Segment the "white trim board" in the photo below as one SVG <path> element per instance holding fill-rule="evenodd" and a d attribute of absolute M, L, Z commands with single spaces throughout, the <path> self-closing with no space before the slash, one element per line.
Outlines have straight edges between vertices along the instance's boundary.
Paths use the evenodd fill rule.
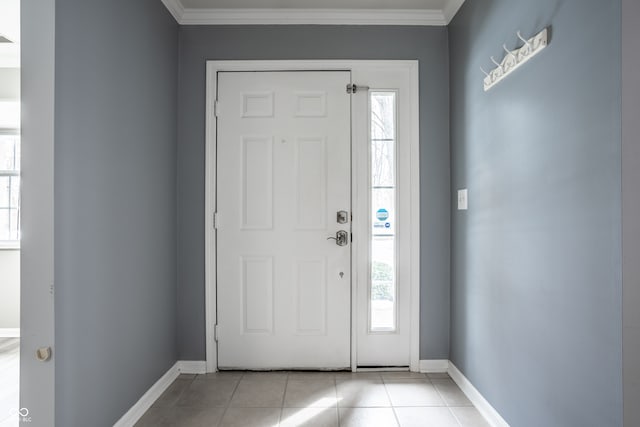
<path fill-rule="evenodd" d="M 20 328 L 0 328 L 0 338 L 19 338 L 20 336 Z"/>
<path fill-rule="evenodd" d="M 422 26 L 447 26 L 465 0 L 448 0 L 443 9 L 314 9 L 282 8 L 260 9 L 238 8 L 227 9 L 223 8 L 185 8 L 180 0 L 161 0 L 179 24 L 184 25 L 298 25 L 302 24 L 311 25 L 399 25 Z"/>
<path fill-rule="evenodd" d="M 446 359 L 439 360 L 420 360 L 419 367 L 419 373 L 444 373 L 448 372 L 449 365 L 449 361 Z"/>
<path fill-rule="evenodd" d="M 135 425 L 152 405 L 173 382 L 180 374 L 179 366 L 181 362 L 176 362 L 163 376 L 152 385 L 148 391 L 144 393 L 140 399 L 114 424 L 114 427 L 131 427 Z"/>
<path fill-rule="evenodd" d="M 206 361 L 177 361 L 162 377 L 153 384 L 150 388 L 114 425 L 114 427 L 133 427 L 169 386 L 177 379 L 180 374 L 204 374 L 206 370 Z"/>
<path fill-rule="evenodd" d="M 476 408 L 492 427 L 511 427 L 503 418 L 462 373 L 450 360 L 448 363 L 448 374 L 465 394 Z"/>
<path fill-rule="evenodd" d="M 178 370 L 180 374 L 206 374 L 206 361 L 178 361 L 176 365 Z"/>

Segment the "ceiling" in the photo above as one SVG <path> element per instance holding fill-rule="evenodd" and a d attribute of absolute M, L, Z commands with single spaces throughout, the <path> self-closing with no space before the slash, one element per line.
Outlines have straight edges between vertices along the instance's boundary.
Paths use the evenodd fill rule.
<path fill-rule="evenodd" d="M 465 0 L 161 0 L 181 25 L 200 24 L 223 25 L 228 24 L 326 24 L 349 25 L 447 25 Z"/>

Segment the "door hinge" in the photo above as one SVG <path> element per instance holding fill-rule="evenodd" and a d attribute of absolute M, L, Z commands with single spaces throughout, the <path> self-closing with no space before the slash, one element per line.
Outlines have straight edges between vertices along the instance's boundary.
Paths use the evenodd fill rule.
<path fill-rule="evenodd" d="M 219 336 L 219 331 L 218 324 L 215 324 L 214 327 L 214 341 L 217 342 L 218 342 Z"/>
<path fill-rule="evenodd" d="M 217 230 L 219 226 L 219 216 L 217 211 L 213 213 L 213 226 L 214 230 Z"/>
<path fill-rule="evenodd" d="M 217 100 L 215 100 L 213 106 L 214 117 L 219 117 L 219 101 Z"/>
<path fill-rule="evenodd" d="M 346 90 L 348 94 L 355 94 L 359 91 L 367 91 L 371 88 L 367 86 L 357 85 L 352 83 L 346 85 Z"/>

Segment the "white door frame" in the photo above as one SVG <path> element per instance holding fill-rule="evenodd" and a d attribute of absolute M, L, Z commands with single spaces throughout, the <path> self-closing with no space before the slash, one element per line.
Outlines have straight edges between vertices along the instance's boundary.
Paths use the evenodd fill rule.
<path fill-rule="evenodd" d="M 22 120 L 21 215 L 22 234 L 20 245 L 20 287 L 21 291 L 20 346 L 20 407 L 28 410 L 32 422 L 19 424 L 35 427 L 52 426 L 55 422 L 55 366 L 56 362 L 54 296 L 54 211 L 55 85 L 55 37 L 56 31 L 55 0 L 21 1 L 21 116 Z M 53 351 L 50 359 L 44 363 L 37 360 L 34 349 L 50 346 Z"/>
<path fill-rule="evenodd" d="M 333 71 L 338 70 L 355 72 L 359 69 L 383 68 L 404 68 L 411 71 L 410 105 L 411 127 L 408 131 L 411 154 L 410 223 L 411 234 L 403 242 L 411 247 L 410 274 L 411 310 L 410 370 L 419 371 L 420 287 L 420 237 L 419 144 L 419 93 L 418 60 L 299 60 L 249 61 L 239 60 L 237 61 L 206 61 L 206 101 L 205 192 L 205 297 L 206 323 L 206 372 L 215 372 L 217 368 L 217 349 L 215 340 L 216 300 L 216 235 L 214 227 L 214 213 L 216 209 L 216 169 L 217 123 L 215 115 L 215 101 L 217 97 L 217 73 L 223 71 Z M 352 265 L 352 288 L 351 362 L 352 370 L 356 370 L 356 345 L 357 333 L 355 320 L 357 311 L 356 298 L 357 269 Z M 352 148 L 352 178 L 357 173 L 354 160 L 360 154 Z M 355 239 L 352 249 L 352 259 L 356 259 L 353 254 L 360 250 Z M 352 187 L 352 202 L 357 199 L 357 188 Z M 356 135 L 352 126 L 352 141 Z M 358 82 L 353 82 L 357 84 L 367 84 Z"/>

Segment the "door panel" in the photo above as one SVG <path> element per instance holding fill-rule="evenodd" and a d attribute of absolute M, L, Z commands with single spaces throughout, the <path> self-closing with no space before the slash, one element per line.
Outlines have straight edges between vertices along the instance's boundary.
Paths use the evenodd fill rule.
<path fill-rule="evenodd" d="M 350 243 L 339 247 L 334 240 L 326 240 L 340 230 L 350 231 L 350 224 L 337 224 L 336 211 L 350 211 L 350 99 L 344 88 L 350 81 L 350 73 L 342 71 L 320 72 L 218 72 L 217 175 L 217 265 L 218 365 L 220 369 L 239 368 L 262 369 L 285 368 L 344 368 L 350 366 Z"/>

